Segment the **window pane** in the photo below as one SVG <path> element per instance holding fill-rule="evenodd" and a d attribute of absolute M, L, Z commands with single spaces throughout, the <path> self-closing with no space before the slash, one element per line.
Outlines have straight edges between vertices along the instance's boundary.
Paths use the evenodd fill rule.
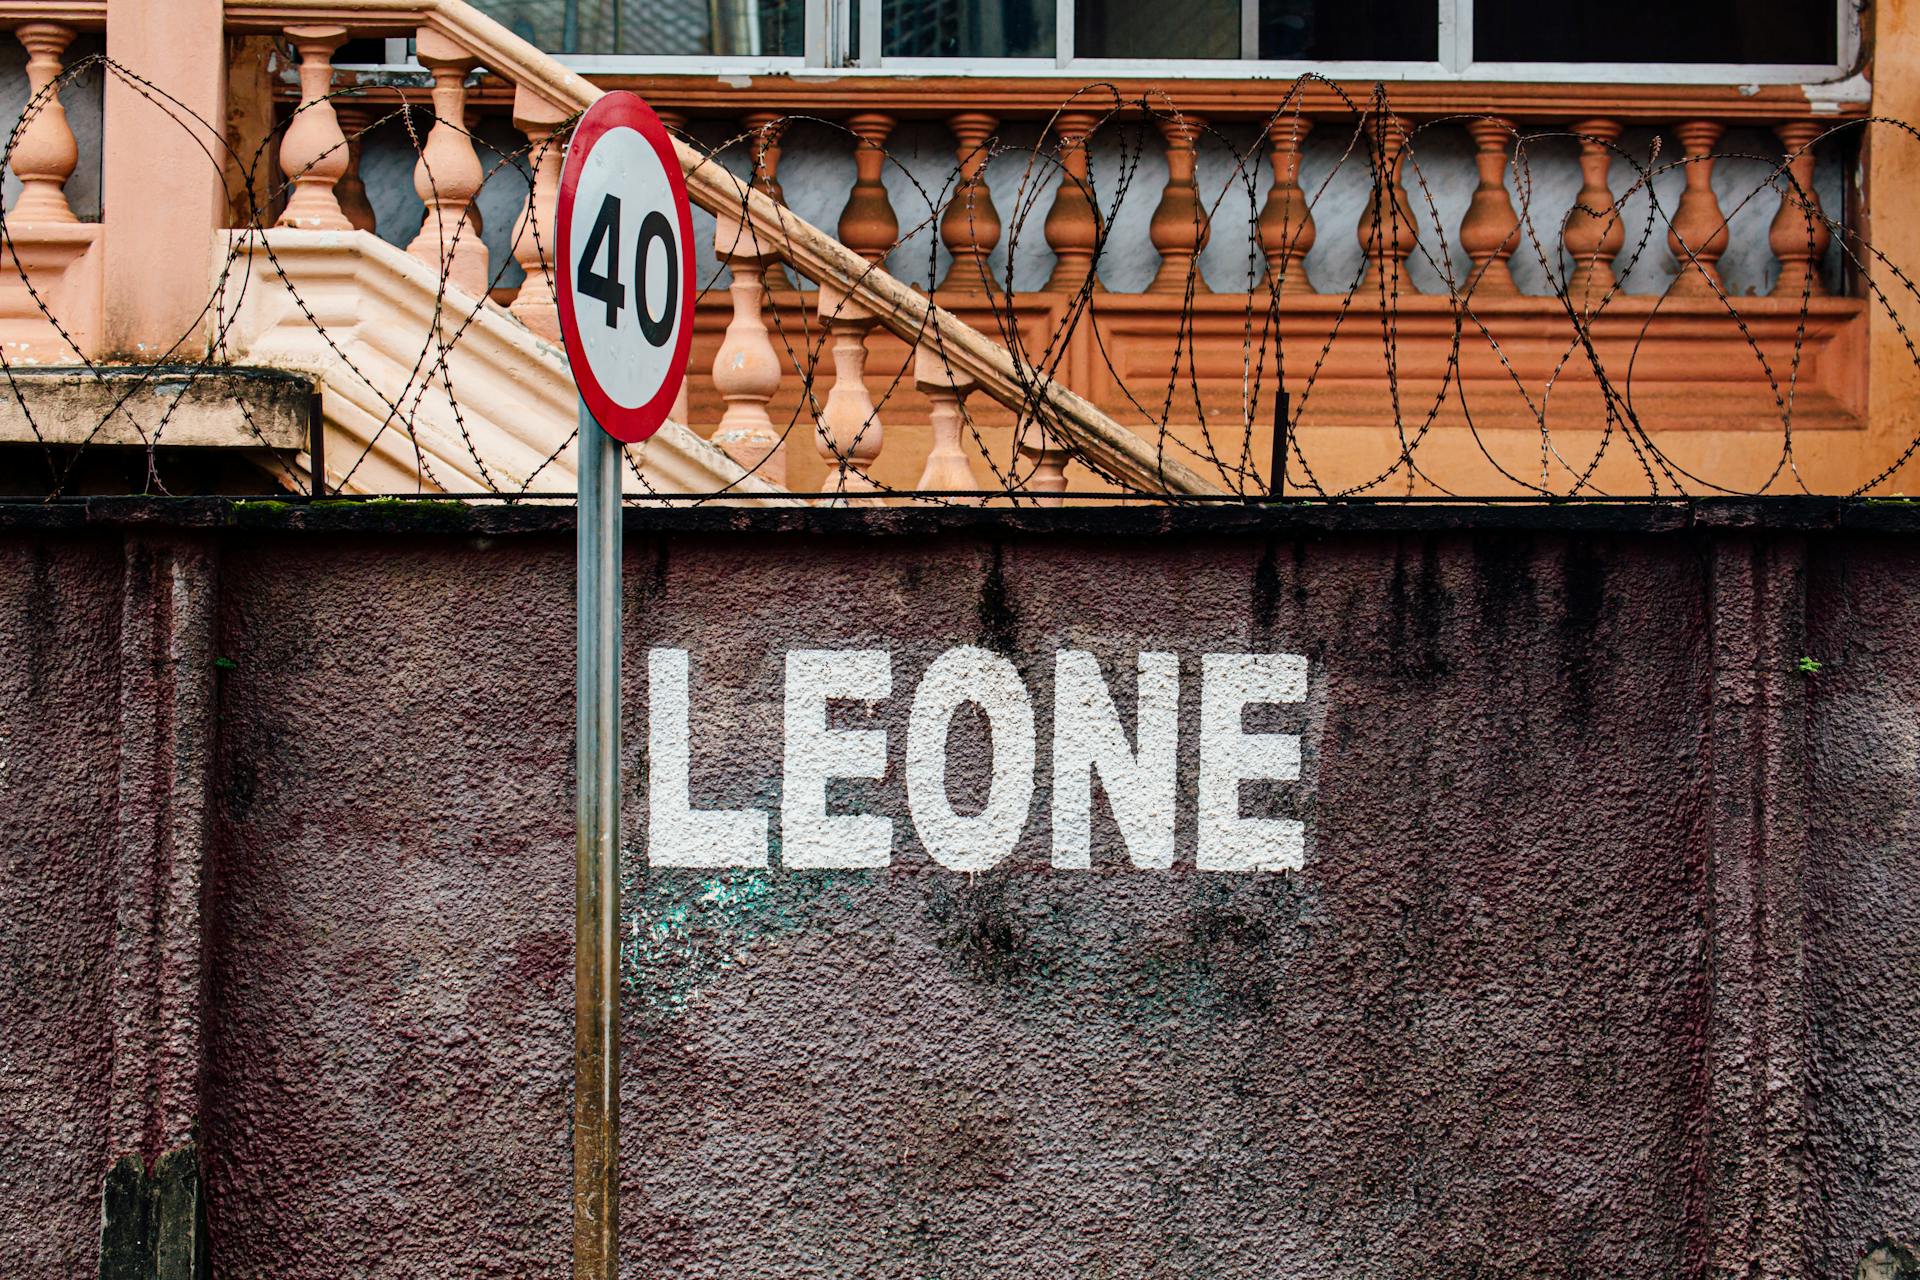
<path fill-rule="evenodd" d="M 1435 61 L 1438 57 L 1438 7 L 1434 0 L 1260 0 L 1260 58 L 1270 60 Z"/>
<path fill-rule="evenodd" d="M 333 61 L 336 65 L 351 66 L 365 65 L 376 66 L 387 63 L 387 41 L 382 38 L 352 38 L 344 42 L 334 54 Z"/>
<path fill-rule="evenodd" d="M 476 6 L 516 34 L 550 53 L 650 55 L 733 55 L 800 56 L 804 53 L 804 0 L 475 0 Z"/>
<path fill-rule="evenodd" d="M 883 54 L 889 57 L 1054 57 L 1055 11 L 1053 0 L 883 0 Z"/>
<path fill-rule="evenodd" d="M 1473 42 L 1476 61 L 1531 61 L 1647 63 L 1830 64 L 1837 61 L 1838 24 L 1833 0 L 1692 0 L 1678 5 L 1671 0 L 1564 0 L 1559 4 L 1542 5 L 1533 0 L 1475 0 Z"/>
<path fill-rule="evenodd" d="M 1221 59 L 1241 57 L 1240 0 L 1075 0 L 1075 57 L 1083 58 Z"/>
<path fill-rule="evenodd" d="M 1155 59 L 1210 59 L 1252 57 L 1268 60 L 1432 61 L 1437 58 L 1438 24 L 1436 0 L 1254 0 L 1258 7 L 1258 51 L 1242 49 L 1242 0 L 1076 0 L 1075 50 L 1079 57 Z"/>

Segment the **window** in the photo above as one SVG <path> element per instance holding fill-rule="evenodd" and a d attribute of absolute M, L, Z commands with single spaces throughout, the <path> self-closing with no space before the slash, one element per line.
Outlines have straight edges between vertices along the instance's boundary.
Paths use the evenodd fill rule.
<path fill-rule="evenodd" d="M 882 47 L 889 57 L 1056 58 L 1056 7 L 1052 0 L 884 0 L 882 15 Z"/>
<path fill-rule="evenodd" d="M 1645 63 L 1722 63 L 1748 65 L 1834 64 L 1838 59 L 1837 25 L 1832 5 L 1824 0 L 1660 0 L 1611 0 L 1605 5 L 1541 5 L 1532 0 L 1476 0 L 1476 56 L 1492 62 Z"/>
<path fill-rule="evenodd" d="M 522 38 L 551 53 L 652 58 L 697 55 L 728 57 L 789 56 L 803 56 L 805 0 L 479 0 L 477 6 Z"/>
<path fill-rule="evenodd" d="M 1836 79 L 1848 72 L 1855 48 L 1858 0 L 1568 0 L 1549 5 L 1533 0 L 476 0 L 477 6 L 528 40 L 587 71 L 858 68 L 1010 75 L 1028 74 L 1293 76 L 1310 69 L 1348 77 L 1793 82 Z"/>
<path fill-rule="evenodd" d="M 1074 21 L 1076 56 L 1094 59 L 1254 59 L 1272 61 L 1436 61 L 1438 54 L 1438 13 L 1433 0 L 1192 0 L 1180 4 L 1159 0 L 1075 0 Z"/>

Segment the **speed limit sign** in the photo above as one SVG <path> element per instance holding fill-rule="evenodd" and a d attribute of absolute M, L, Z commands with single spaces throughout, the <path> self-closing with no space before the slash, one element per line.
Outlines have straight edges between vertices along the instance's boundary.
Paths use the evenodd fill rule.
<path fill-rule="evenodd" d="M 652 435 L 667 418 L 689 366 L 695 288 L 691 213 L 685 183 L 672 140 L 651 107 L 629 92 L 609 92 L 596 101 L 579 119 L 564 161 L 557 208 L 556 289 L 561 330 L 581 399 L 601 427 L 621 442 L 636 443 Z"/>
<path fill-rule="evenodd" d="M 577 465 L 576 913 L 573 1255 L 575 1280 L 617 1280 L 619 1269 L 619 1084 L 620 720 L 623 522 L 622 444 L 646 440 L 665 422 L 685 378 L 691 344 L 694 289 L 692 225 L 686 187 L 673 142 L 652 109 L 631 93 L 611 92 L 594 102 L 577 125 L 562 168 L 555 236 L 557 310 L 580 401 Z"/>

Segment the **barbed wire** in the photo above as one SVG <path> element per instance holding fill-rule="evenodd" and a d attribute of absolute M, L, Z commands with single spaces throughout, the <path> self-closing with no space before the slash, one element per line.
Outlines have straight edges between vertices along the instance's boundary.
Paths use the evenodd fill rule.
<path fill-rule="evenodd" d="M 780 149 L 806 133 L 811 157 L 878 150 L 880 177 L 856 180 L 840 236 L 869 263 L 850 289 L 821 289 L 791 266 L 786 229 L 766 239 L 747 206 L 730 211 L 744 238 L 704 259 L 694 304 L 764 328 L 781 376 L 769 396 L 716 386 L 711 323 L 699 327 L 688 428 L 715 437 L 718 400 L 761 428 L 752 448 L 725 441 L 739 467 L 694 500 L 757 498 L 820 470 L 827 501 L 1055 502 L 1070 452 L 1075 493 L 1181 500 L 1169 487 L 1143 486 L 1082 439 L 1051 388 L 1070 388 L 1147 442 L 1162 475 L 1177 465 L 1237 499 L 1621 497 L 1814 492 L 1796 422 L 1812 394 L 1840 400 L 1821 361 L 1864 360 L 1865 347 L 1828 357 L 1814 331 L 1882 317 L 1917 369 L 1920 355 L 1902 312 L 1920 300 L 1912 275 L 1825 206 L 1805 158 L 1844 163 L 1871 127 L 1920 140 L 1907 123 L 1878 117 L 1831 123 L 1789 151 L 1670 149 L 1659 131 L 1629 146 L 1618 127 L 1528 128 L 1491 115 L 1403 119 L 1382 85 L 1361 98 L 1318 76 L 1285 86 L 1265 118 L 1224 126 L 1183 113 L 1171 97 L 1090 84 L 1026 127 L 991 127 L 945 165 L 888 150 L 852 122 L 807 114 L 756 117 L 754 128 L 679 128 L 701 159 L 778 198 Z M 531 261 L 552 287 L 552 229 L 517 213 L 517 236 L 486 238 L 480 205 L 520 210 L 572 127 L 505 146 L 481 123 L 438 119 L 423 88 L 346 89 L 290 109 L 248 153 L 163 90 L 99 53 L 77 60 L 31 98 L 6 139 L 6 161 L 64 88 L 112 77 L 188 134 L 225 184 L 233 222 L 204 307 L 168 350 L 130 372 L 96 358 L 28 268 L 33 228 L 0 212 L 0 249 L 72 368 L 114 386 L 111 402 L 86 432 L 42 430 L 17 352 L 0 344 L 0 371 L 37 444 L 45 485 L 14 474 L 12 487 L 62 496 L 116 417 L 132 422 L 154 380 L 257 363 L 241 319 L 268 296 L 294 309 L 326 353 L 325 390 L 377 405 L 372 423 L 334 431 L 323 477 L 307 453 L 272 447 L 243 397 L 239 411 L 270 476 L 290 492 L 485 493 L 516 501 L 563 493 L 575 419 L 516 424 L 515 460 L 472 385 L 492 363 L 473 335 L 516 325 L 514 277 Z M 276 170 L 288 130 L 302 114 L 353 102 L 361 111 L 319 162 L 379 145 L 410 159 L 429 226 L 393 226 L 405 193 L 376 191 L 392 212 L 377 233 L 425 244 L 436 287 L 416 344 L 369 366 L 324 314 L 275 225 L 296 183 Z M 940 325 L 888 333 L 869 284 L 883 269 L 967 320 L 1008 352 L 1011 381 L 965 395 L 974 381 Z M 1767 252 L 1796 250 L 1797 286 L 1763 301 L 1737 296 L 1716 267 L 1756 200 L 1773 209 Z M 926 427 L 943 387 L 975 487 L 932 490 L 898 480 L 925 460 L 881 448 L 886 431 Z M 1729 386 L 1741 395 L 1734 464 L 1699 447 L 1711 428 L 1671 419 L 1675 389 L 1705 406 Z M 1883 457 L 1854 456 L 1828 468 L 1856 496 L 1880 489 L 1920 450 L 1920 431 Z M 157 398 L 153 420 L 133 422 L 146 453 L 143 492 L 170 492 L 161 459 L 180 398 Z M 1462 135 L 1494 139 L 1500 156 L 1450 230 Z M 635 500 L 669 496 L 647 454 L 656 444 L 627 450 Z M 435 154 L 465 146 L 482 162 L 480 186 L 435 173 Z M 480 297 L 458 284 L 454 265 L 478 240 L 491 259 Z M 729 297 L 748 258 L 769 265 L 764 300 Z M 1887 446 L 1858 403 L 1822 410 L 1858 428 L 1845 438 Z M 1545 197 L 1573 151 L 1585 186 L 1569 204 Z M 1109 283 L 1158 255 L 1160 272 L 1143 293 Z M 1312 249 L 1350 226 L 1355 241 L 1343 255 Z M 1661 293 L 1627 290 L 1667 267 L 1675 274 Z M 1671 370 L 1699 350 L 1730 368 Z M 1121 232 L 1148 208 L 1146 244 Z M 1158 191 L 1141 178 L 1164 162 L 1170 178 Z M 1523 294 L 1510 280 L 1521 267 L 1538 288 Z M 1467 471 L 1491 479 L 1477 493 L 1462 486 Z M 1740 166 L 1759 177 L 1731 191 Z"/>

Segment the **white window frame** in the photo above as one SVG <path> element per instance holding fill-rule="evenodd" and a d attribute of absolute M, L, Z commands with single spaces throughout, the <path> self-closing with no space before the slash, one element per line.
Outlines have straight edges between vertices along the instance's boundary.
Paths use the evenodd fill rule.
<path fill-rule="evenodd" d="M 1861 45 L 1859 0 L 1833 0 L 1838 34 L 1836 63 L 1826 64 L 1569 63 L 1478 61 L 1472 55 L 1473 0 L 1438 0 L 1438 59 L 1430 61 L 1263 61 L 1252 59 L 1105 59 L 1076 57 L 1073 45 L 1074 0 L 1056 0 L 1056 56 L 1051 58 L 940 58 L 880 57 L 883 0 L 805 0 L 804 56 L 698 55 L 556 55 L 569 69 L 588 74 L 788 75 L 854 78 L 904 74 L 917 76 L 1078 77 L 1093 79 L 1248 79 L 1290 81 L 1310 72 L 1336 80 L 1588 83 L 1644 83 L 1690 85 L 1833 84 L 1852 78 Z M 1242 0 L 1242 51 L 1258 39 L 1258 0 Z M 411 56 L 396 57 L 394 46 L 407 49 L 405 41 L 389 41 L 388 68 L 412 64 Z M 848 56 L 856 28 L 860 34 L 858 59 Z"/>

